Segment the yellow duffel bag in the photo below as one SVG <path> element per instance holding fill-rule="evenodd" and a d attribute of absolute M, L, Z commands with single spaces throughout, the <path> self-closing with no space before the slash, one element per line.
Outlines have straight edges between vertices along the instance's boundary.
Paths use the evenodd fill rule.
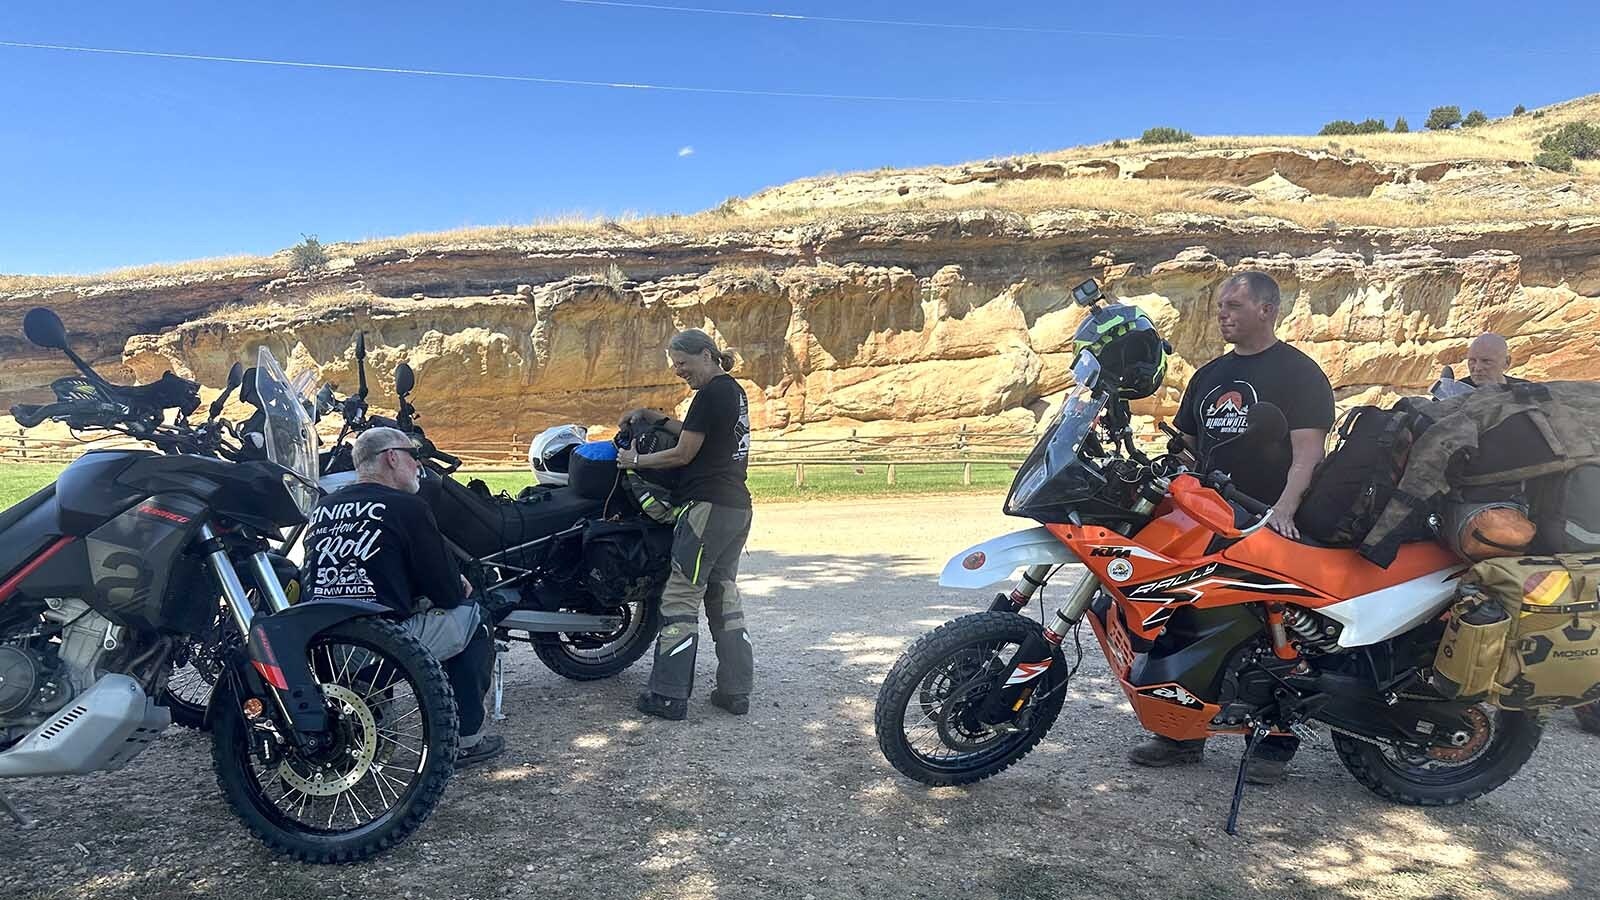
<path fill-rule="evenodd" d="M 1490 698 L 1501 707 L 1515 709 L 1577 706 L 1600 698 L 1600 556 L 1588 553 L 1541 557 L 1511 557 L 1486 560 L 1474 566 L 1464 580 L 1500 602 L 1509 618 L 1509 628 Z"/>

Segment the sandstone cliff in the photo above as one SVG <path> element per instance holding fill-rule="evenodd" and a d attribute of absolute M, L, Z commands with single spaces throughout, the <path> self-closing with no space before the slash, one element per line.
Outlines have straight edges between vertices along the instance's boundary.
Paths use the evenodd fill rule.
<path fill-rule="evenodd" d="M 1486 329 L 1510 337 L 1516 373 L 1535 378 L 1600 378 L 1600 220 L 1592 212 L 1600 183 L 1591 173 L 1564 179 L 1528 172 L 1520 160 L 1368 161 L 1304 149 L 1248 147 L 983 165 L 808 181 L 753 196 L 709 218 L 457 240 L 339 246 L 331 263 L 309 272 L 289 272 L 280 258 L 246 268 L 109 282 L 30 285 L 0 295 L 0 404 L 35 398 L 63 365 L 21 344 L 18 322 L 30 305 L 57 306 L 86 355 L 120 376 L 151 379 L 167 368 L 217 386 L 230 364 L 268 345 L 293 371 L 309 369 L 346 390 L 354 386 L 352 338 L 366 331 L 377 404 L 392 403 L 386 375 L 403 358 L 417 368 L 424 424 L 445 442 L 509 437 L 562 421 L 609 422 L 627 405 L 677 406 L 687 394 L 663 363 L 665 341 L 680 327 L 703 327 L 735 349 L 757 429 L 1028 430 L 1066 385 L 1078 309 L 1069 302 L 1070 287 L 1090 275 L 1151 313 L 1178 352 L 1167 387 L 1141 411 L 1168 414 L 1194 365 L 1222 351 L 1213 320 L 1212 291 L 1231 271 L 1261 267 L 1278 278 L 1287 298 L 1282 334 L 1319 359 L 1346 403 L 1427 385 L 1442 364 L 1461 363 L 1468 339 Z M 1397 227 L 1302 222 L 1260 213 L 1286 203 L 1410 204 L 1428 191 L 1467 191 L 1497 220 Z M 1093 209 L 1001 202 L 1008 183 L 1139 178 L 1225 212 Z M 828 197 L 843 198 L 828 215 L 810 214 Z M 876 209 L 883 197 L 904 198 L 899 208 Z"/>

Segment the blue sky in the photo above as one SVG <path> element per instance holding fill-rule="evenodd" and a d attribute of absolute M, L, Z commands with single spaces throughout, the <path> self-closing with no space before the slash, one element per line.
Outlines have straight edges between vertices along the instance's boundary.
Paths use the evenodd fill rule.
<path fill-rule="evenodd" d="M 690 212 L 775 184 L 823 172 L 951 162 L 1093 142 L 1167 123 L 1198 133 L 1308 133 L 1329 119 L 1406 116 L 1416 129 L 1433 105 L 1452 104 L 1496 115 L 1600 90 L 1600 17 L 1591 1 L 1507 5 L 1469 0 L 1436 4 L 1359 0 L 1294 8 L 1283 3 L 857 2 L 813 0 L 659 0 L 670 6 L 1009 28 L 941 28 L 694 13 L 567 0 L 433 4 L 394 2 L 61 2 L 8 2 L 0 11 L 0 41 L 605 82 L 903 98 L 886 102 L 634 90 L 121 56 L 0 46 L 0 273 L 86 272 L 124 265 L 280 249 L 311 233 L 335 241 L 479 224 L 521 223 L 551 215 Z M 952 98 L 1023 102 L 953 103 Z"/>

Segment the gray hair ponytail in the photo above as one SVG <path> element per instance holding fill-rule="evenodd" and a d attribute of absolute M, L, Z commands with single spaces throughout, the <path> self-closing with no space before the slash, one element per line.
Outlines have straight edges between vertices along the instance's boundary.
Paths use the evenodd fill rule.
<path fill-rule="evenodd" d="M 709 352 L 725 372 L 732 370 L 735 360 L 733 352 L 719 348 L 714 340 L 706 333 L 699 329 L 687 329 L 676 334 L 669 343 L 669 350 L 691 355 Z"/>

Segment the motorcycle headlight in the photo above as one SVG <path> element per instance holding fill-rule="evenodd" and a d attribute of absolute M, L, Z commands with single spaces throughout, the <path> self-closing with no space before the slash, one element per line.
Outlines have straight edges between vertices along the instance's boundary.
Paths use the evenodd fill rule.
<path fill-rule="evenodd" d="M 1021 471 L 1017 477 L 1012 495 L 1013 502 L 1018 505 L 1026 505 L 1049 479 L 1049 468 L 1045 456 L 1041 455 Z"/>

